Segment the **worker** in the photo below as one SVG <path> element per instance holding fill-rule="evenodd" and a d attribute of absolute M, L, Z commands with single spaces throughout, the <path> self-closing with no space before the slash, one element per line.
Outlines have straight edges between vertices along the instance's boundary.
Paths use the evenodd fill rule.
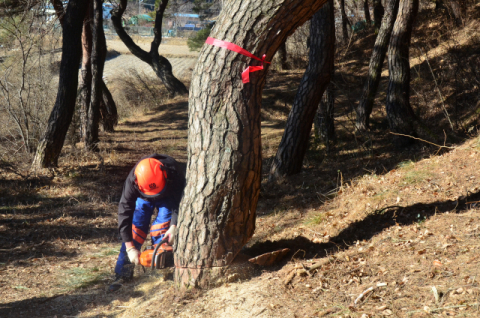
<path fill-rule="evenodd" d="M 170 156 L 154 154 L 143 158 L 132 168 L 125 182 L 118 208 L 118 228 L 122 243 L 115 268 L 115 280 L 109 288 L 110 293 L 122 288 L 123 283 L 127 282 L 133 278 L 134 266 L 139 264 L 140 249 L 146 239 L 149 229 L 152 245 L 158 244 L 165 236 L 171 246 L 174 242 L 174 238 L 177 222 L 179 205 L 185 185 L 185 177 L 180 163 Z M 155 208 L 159 209 L 158 214 L 150 227 L 151 219 Z"/>

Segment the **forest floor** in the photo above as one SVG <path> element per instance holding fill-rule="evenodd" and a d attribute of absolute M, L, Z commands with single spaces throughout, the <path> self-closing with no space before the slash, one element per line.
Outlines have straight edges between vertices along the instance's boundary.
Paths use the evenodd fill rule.
<path fill-rule="evenodd" d="M 151 272 L 137 267 L 134 280 L 115 293 L 107 293 L 120 244 L 117 237 L 117 206 L 126 175 L 139 158 L 153 152 L 169 154 L 186 163 L 188 104 L 187 97 L 168 98 L 148 107 L 131 100 L 132 115 L 121 120 L 114 133 L 101 133 L 100 157 L 83 151 L 80 145 L 66 145 L 58 168 L 24 178 L 8 170 L 8 165 L 2 163 L 0 177 L 0 317 L 381 317 L 480 317 L 480 299 L 480 184 L 480 139 L 477 132 L 480 90 L 473 71 L 467 83 L 444 79 L 438 84 L 454 122 L 460 127 L 455 134 L 450 132 L 425 56 L 419 49 L 412 56 L 412 103 L 418 115 L 427 122 L 439 123 L 431 128 L 432 141 L 449 146 L 439 147 L 420 142 L 401 152 L 391 146 L 383 107 L 375 107 L 371 132 L 366 135 L 354 134 L 352 106 L 360 95 L 374 38 L 373 33 L 355 35 L 348 52 L 340 47 L 335 80 L 337 147 L 328 154 L 320 144 L 312 142 L 300 174 L 274 184 L 267 183 L 268 172 L 303 71 L 269 72 L 262 108 L 263 182 L 257 213 L 256 233 L 243 252 L 252 257 L 287 247 L 292 252 L 282 261 L 270 267 L 245 265 L 240 280 L 229 276 L 221 286 L 181 293 L 174 290 L 172 269 Z M 480 61 L 479 21 L 472 20 L 463 28 L 441 30 L 441 17 L 433 18 L 431 11 L 422 12 L 413 43 L 424 50 L 434 73 L 440 77 L 456 57 L 466 64 Z M 127 53 L 109 43 L 109 48 L 121 53 L 106 64 L 107 83 L 116 95 L 122 90 L 122 67 L 136 63 L 121 61 Z M 383 105 L 388 72 L 383 77 L 376 104 Z M 184 56 L 185 47 L 178 45 L 179 59 L 194 59 Z M 191 65 L 184 67 L 183 77 L 188 79 Z M 454 99 L 466 108 L 459 110 L 452 106 Z M 452 93 L 462 89 L 461 99 Z M 153 76 L 146 65 L 145 77 Z M 451 44 L 454 50 L 441 51 Z M 435 31 L 444 41 L 439 44 Z M 462 87 L 468 84 L 472 85 L 468 91 Z"/>

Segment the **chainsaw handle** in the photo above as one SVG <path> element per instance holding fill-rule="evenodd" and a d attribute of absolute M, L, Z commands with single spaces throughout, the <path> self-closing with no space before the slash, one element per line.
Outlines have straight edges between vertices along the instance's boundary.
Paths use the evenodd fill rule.
<path fill-rule="evenodd" d="M 152 253 L 151 269 L 153 270 L 155 267 L 155 257 L 158 250 L 161 245 L 169 241 L 167 237 L 165 237 L 158 243 L 154 250 L 153 255 Z"/>

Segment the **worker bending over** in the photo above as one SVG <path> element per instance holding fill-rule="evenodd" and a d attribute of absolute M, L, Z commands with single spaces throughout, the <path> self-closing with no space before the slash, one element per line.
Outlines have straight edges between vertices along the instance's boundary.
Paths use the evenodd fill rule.
<path fill-rule="evenodd" d="M 158 244 L 164 237 L 168 238 L 168 243 L 172 246 L 177 222 L 179 205 L 185 185 L 185 177 L 179 163 L 170 156 L 154 154 L 143 158 L 133 167 L 125 181 L 118 209 L 118 229 L 122 240 L 122 244 L 115 268 L 115 280 L 109 288 L 111 292 L 118 290 L 124 282 L 132 279 L 135 265 L 139 264 L 140 249 L 146 239 L 149 230 L 153 245 Z M 159 208 L 157 216 L 150 227 L 151 219 L 155 208 Z"/>

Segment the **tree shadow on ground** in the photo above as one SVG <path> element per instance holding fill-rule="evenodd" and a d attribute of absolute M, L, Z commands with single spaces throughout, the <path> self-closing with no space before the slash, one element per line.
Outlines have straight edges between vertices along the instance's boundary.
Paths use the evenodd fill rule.
<path fill-rule="evenodd" d="M 53 317 L 75 317 L 80 313 L 86 309 L 95 306 L 105 306 L 109 304 L 114 300 L 119 299 L 126 302 L 133 298 L 139 298 L 144 296 L 144 292 L 137 292 L 131 293 L 122 297 L 113 294 L 105 295 L 104 289 L 96 289 L 94 290 L 89 290 L 88 293 L 63 294 L 50 297 L 35 297 L 8 303 L 0 304 L 0 317 L 30 317 L 34 318 Z M 101 317 L 118 317 L 119 313 L 117 309 L 114 313 L 106 315 L 102 312 Z"/>
<path fill-rule="evenodd" d="M 329 242 L 323 243 L 315 243 L 303 236 L 299 236 L 294 239 L 285 239 L 277 241 L 271 241 L 259 242 L 248 248 L 245 248 L 242 252 L 253 257 L 280 249 L 289 248 L 290 252 L 288 259 L 293 256 L 304 258 L 325 257 L 328 255 L 347 249 L 358 241 L 369 240 L 376 235 L 389 228 L 396 225 L 400 225 L 404 226 L 422 222 L 437 214 L 447 213 L 462 213 L 479 205 L 480 199 L 480 191 L 460 198 L 456 200 L 439 201 L 431 203 L 419 203 L 404 207 L 398 206 L 389 206 L 375 211 L 363 219 L 352 223 L 335 236 L 331 238 Z M 285 260 L 281 265 L 285 264 Z"/>

